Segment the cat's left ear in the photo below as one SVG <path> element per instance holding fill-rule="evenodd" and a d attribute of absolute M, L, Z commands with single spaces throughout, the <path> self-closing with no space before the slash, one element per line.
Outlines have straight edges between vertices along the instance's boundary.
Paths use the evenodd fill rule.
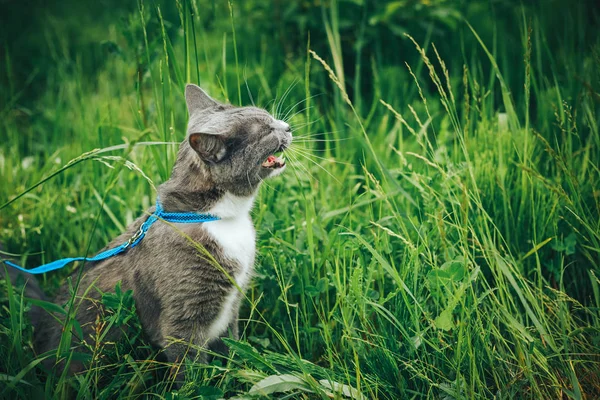
<path fill-rule="evenodd" d="M 194 84 L 186 84 L 185 95 L 189 115 L 192 115 L 196 112 L 202 111 L 206 109 L 220 107 L 220 103 L 213 99 L 203 90 L 198 86 Z"/>
<path fill-rule="evenodd" d="M 223 140 L 219 135 L 215 135 L 204 133 L 191 133 L 188 139 L 190 145 L 203 160 L 210 163 L 218 163 L 224 158 L 227 152 L 226 146 Z"/>

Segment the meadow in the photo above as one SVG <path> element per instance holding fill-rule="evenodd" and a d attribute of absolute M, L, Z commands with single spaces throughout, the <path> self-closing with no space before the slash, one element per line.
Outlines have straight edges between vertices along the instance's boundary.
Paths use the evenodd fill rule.
<path fill-rule="evenodd" d="M 258 236 L 256 274 L 241 311 L 241 341 L 229 340 L 230 355 L 206 365 L 189 360 L 184 386 L 174 390 L 172 370 L 143 337 L 130 292 L 106 295 L 107 314 L 98 323 L 98 336 L 114 325 L 128 333 L 119 343 L 96 349 L 91 356 L 64 350 L 58 355 L 68 361 L 86 358 L 90 370 L 74 376 L 48 374 L 40 364 L 49 354 L 34 354 L 27 311 L 31 305 L 19 289 L 0 279 L 0 398 L 162 398 L 169 399 L 334 398 L 338 399 L 465 398 L 594 399 L 600 396 L 600 14 L 593 1 L 457 1 L 431 0 L 383 1 L 141 1 L 128 4 L 112 1 L 83 4 L 69 0 L 38 6 L 3 2 L 0 69 L 0 256 L 30 267 L 64 257 L 94 254 L 154 202 L 155 188 L 169 177 L 179 143 L 185 136 L 187 114 L 182 90 L 192 81 L 223 102 L 264 107 L 293 126 L 294 144 L 284 154 L 289 164 L 284 174 L 262 186 L 252 213 Z M 44 290 L 52 295 L 76 267 L 39 277 Z M 50 309 L 67 315 L 66 336 L 78 327 L 71 317 L 77 301 Z"/>

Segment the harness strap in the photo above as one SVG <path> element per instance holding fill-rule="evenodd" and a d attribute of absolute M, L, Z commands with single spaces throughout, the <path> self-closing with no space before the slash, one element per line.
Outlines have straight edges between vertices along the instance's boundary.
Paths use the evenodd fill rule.
<path fill-rule="evenodd" d="M 173 223 L 201 223 L 215 221 L 221 218 L 208 214 L 204 214 L 189 212 L 182 213 L 170 212 L 165 212 L 160 204 L 157 196 L 155 212 L 141 225 L 139 230 L 130 238 L 124 243 L 114 248 L 102 252 L 92 257 L 77 257 L 60 259 L 37 267 L 32 269 L 26 269 L 7 260 L 1 260 L 6 264 L 23 272 L 31 274 L 41 274 L 63 268 L 68 264 L 77 261 L 89 261 L 93 262 L 100 261 L 110 258 L 124 252 L 128 249 L 134 247 L 141 242 L 150 228 L 156 221 L 161 220 Z"/>

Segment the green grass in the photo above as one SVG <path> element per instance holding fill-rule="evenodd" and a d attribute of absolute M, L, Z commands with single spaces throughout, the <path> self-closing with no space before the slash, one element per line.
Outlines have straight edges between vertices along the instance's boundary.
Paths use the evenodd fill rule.
<path fill-rule="evenodd" d="M 284 53 L 286 37 L 250 3 L 220 5 L 181 1 L 174 5 L 140 2 L 138 8 L 113 10 L 116 16 L 100 28 L 88 29 L 66 19 L 39 29 L 47 40 L 39 45 L 48 60 L 31 79 L 37 86 L 34 92 L 11 63 L 20 50 L 7 45 L 0 103 L 0 239 L 5 253 L 27 266 L 99 250 L 154 201 L 155 187 L 168 178 L 179 141 L 185 137 L 184 83 L 197 82 L 217 99 L 262 106 L 289 118 L 297 139 L 286 155 L 290 165 L 285 174 L 262 187 L 252 214 L 259 237 L 256 276 L 242 309 L 242 341 L 230 343 L 232 350 L 224 365 L 190 363 L 185 385 L 175 395 L 167 368 L 141 335 L 128 292 L 107 299 L 106 324 L 129 326 L 128 335 L 120 344 L 95 351 L 86 374 L 60 377 L 46 374 L 31 347 L 32 330 L 26 318 L 27 302 L 16 288 L 3 284 L 0 318 L 0 398 L 127 398 L 146 395 L 161 398 L 251 398 L 270 388 L 281 398 L 403 398 L 597 398 L 600 394 L 600 42 L 593 24 L 597 17 L 585 3 L 551 10 L 541 6 L 487 14 L 486 4 L 464 11 L 467 22 L 453 24 L 444 38 L 431 29 L 391 39 L 371 27 L 366 11 L 356 16 L 356 55 L 349 55 L 345 3 L 316 9 L 323 36 L 312 34 L 294 53 Z M 46 292 L 54 293 L 71 270 L 41 277 Z M 73 23 L 84 32 L 76 39 L 67 34 Z M 251 34 L 267 28 L 276 33 Z"/>

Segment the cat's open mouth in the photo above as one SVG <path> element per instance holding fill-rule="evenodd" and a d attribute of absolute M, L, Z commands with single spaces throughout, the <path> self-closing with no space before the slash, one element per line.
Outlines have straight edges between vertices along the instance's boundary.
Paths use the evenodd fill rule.
<path fill-rule="evenodd" d="M 275 155 L 271 155 L 260 165 L 265 168 L 269 168 L 276 169 L 281 168 L 285 166 L 285 159 L 279 157 Z"/>

